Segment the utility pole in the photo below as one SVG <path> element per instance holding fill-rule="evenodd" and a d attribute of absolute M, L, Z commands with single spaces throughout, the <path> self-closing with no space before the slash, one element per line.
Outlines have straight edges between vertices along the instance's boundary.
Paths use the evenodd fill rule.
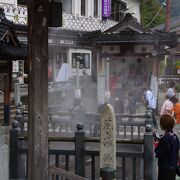
<path fill-rule="evenodd" d="M 171 11 L 171 0 L 166 0 L 166 20 L 165 27 L 165 31 L 168 32 L 170 31 L 170 25 Z"/>
<path fill-rule="evenodd" d="M 32 0 L 28 7 L 28 45 L 29 53 L 28 57 L 29 67 L 29 90 L 28 94 L 29 100 L 29 105 L 28 128 L 28 180 L 48 180 L 48 74 L 48 13 L 48 0 Z"/>

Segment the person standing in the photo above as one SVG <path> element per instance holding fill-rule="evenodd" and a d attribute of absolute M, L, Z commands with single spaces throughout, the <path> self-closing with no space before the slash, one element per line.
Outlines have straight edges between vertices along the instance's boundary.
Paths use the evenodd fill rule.
<path fill-rule="evenodd" d="M 173 103 L 172 114 L 174 117 L 176 121 L 176 124 L 180 124 L 180 103 L 177 97 L 174 96 L 170 98 L 170 101 Z"/>
<path fill-rule="evenodd" d="M 172 101 L 169 100 L 168 95 L 165 96 L 166 99 L 163 104 L 160 112 L 160 116 L 162 116 L 164 114 L 171 114 L 172 108 L 173 110 L 173 105 Z"/>
<path fill-rule="evenodd" d="M 171 115 L 175 120 L 175 128 L 174 128 L 179 138 L 180 138 L 180 104 L 177 97 L 174 96 L 170 98 L 170 100 L 173 104 L 173 107 L 171 111 Z"/>
<path fill-rule="evenodd" d="M 169 99 L 170 98 L 174 96 L 175 96 L 175 82 L 174 81 L 170 81 L 169 87 L 167 91 L 167 95 Z"/>
<path fill-rule="evenodd" d="M 160 123 L 161 129 L 165 132 L 163 136 L 159 140 L 155 142 L 155 150 L 156 158 L 158 158 L 158 180 L 175 180 L 176 178 L 176 168 L 178 163 L 179 157 L 179 140 L 177 136 L 173 131 L 174 123 L 175 123 L 173 118 L 172 116 L 168 114 L 163 114 L 160 119 Z"/>
<path fill-rule="evenodd" d="M 156 101 L 154 96 L 152 92 L 149 88 L 145 87 L 143 88 L 144 92 L 144 101 L 147 109 L 151 109 L 152 111 L 152 117 L 154 128 L 156 128 L 157 130 L 158 127 L 155 115 L 156 111 Z"/>

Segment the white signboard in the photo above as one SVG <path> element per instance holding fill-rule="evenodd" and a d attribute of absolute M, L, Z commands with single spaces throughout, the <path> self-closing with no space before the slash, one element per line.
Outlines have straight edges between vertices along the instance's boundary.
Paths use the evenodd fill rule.
<path fill-rule="evenodd" d="M 19 61 L 13 61 L 12 65 L 12 69 L 13 73 L 15 73 L 19 72 Z"/>

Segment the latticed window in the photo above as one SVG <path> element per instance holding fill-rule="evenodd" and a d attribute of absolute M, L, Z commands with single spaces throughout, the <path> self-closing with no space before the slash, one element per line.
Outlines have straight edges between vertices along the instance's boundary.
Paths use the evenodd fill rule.
<path fill-rule="evenodd" d="M 72 0 L 62 0 L 63 8 L 63 13 L 70 13 L 68 14 L 72 13 Z"/>
<path fill-rule="evenodd" d="M 86 2 L 86 0 L 81 0 L 81 15 L 84 16 L 85 16 Z"/>
<path fill-rule="evenodd" d="M 126 4 L 122 2 L 119 0 L 113 0 L 112 3 L 112 14 L 111 12 L 112 16 L 112 19 L 119 22 L 123 20 L 122 19 L 124 18 L 124 12 L 125 12 L 127 8 L 126 9 Z"/>
<path fill-rule="evenodd" d="M 97 17 L 98 15 L 98 0 L 94 0 L 94 17 Z"/>

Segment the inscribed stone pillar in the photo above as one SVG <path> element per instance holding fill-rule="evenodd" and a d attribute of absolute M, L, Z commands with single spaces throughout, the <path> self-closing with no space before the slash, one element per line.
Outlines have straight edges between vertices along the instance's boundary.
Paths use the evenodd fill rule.
<path fill-rule="evenodd" d="M 116 169 L 116 123 L 114 110 L 110 104 L 107 104 L 104 108 L 102 113 L 101 120 L 101 124 L 100 143 L 100 168 L 109 167 Z"/>

